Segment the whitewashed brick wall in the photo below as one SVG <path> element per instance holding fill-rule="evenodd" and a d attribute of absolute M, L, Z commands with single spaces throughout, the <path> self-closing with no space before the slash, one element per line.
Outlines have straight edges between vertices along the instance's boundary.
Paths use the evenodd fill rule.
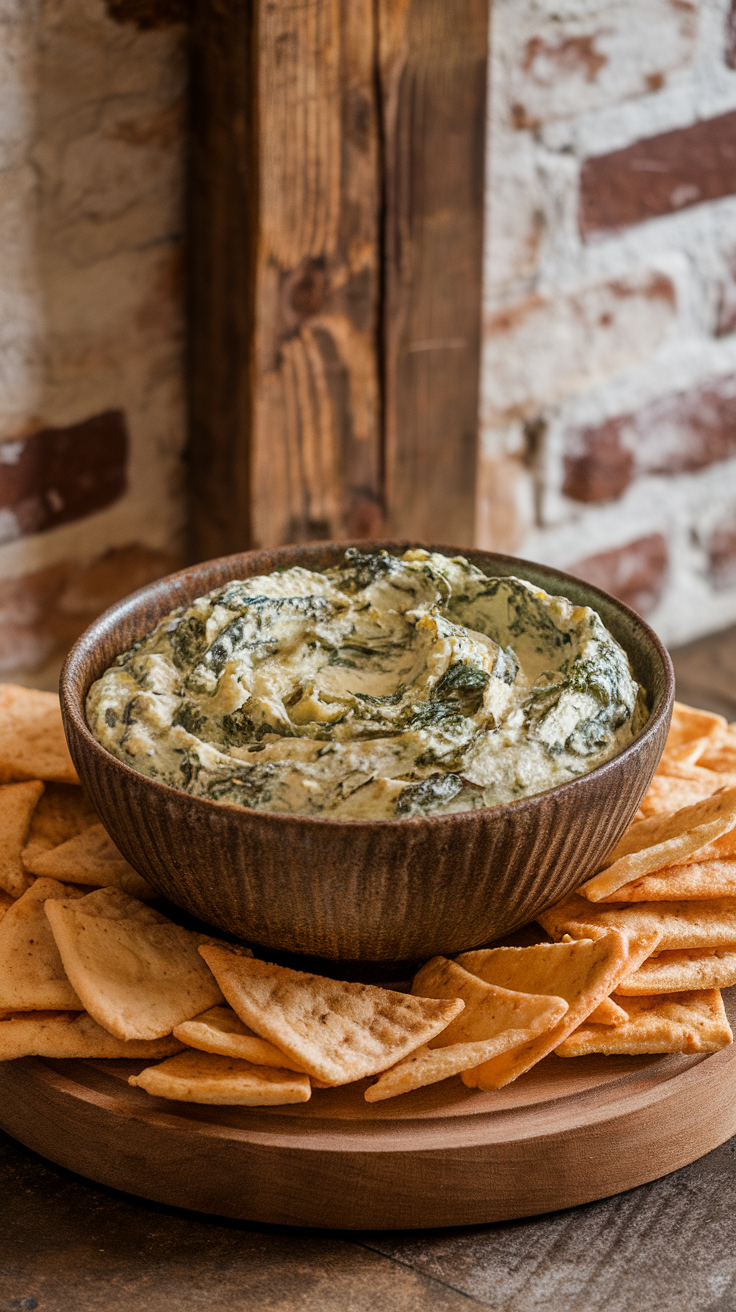
<path fill-rule="evenodd" d="M 26 674 L 32 682 L 54 681 L 55 655 L 101 606 L 175 564 L 183 520 L 181 454 L 183 446 L 181 264 L 184 75 L 183 28 L 177 25 L 147 32 L 112 20 L 102 0 L 0 0 L 0 474 L 0 678 Z M 74 468 L 76 451 L 84 452 L 86 468 Z"/>
<path fill-rule="evenodd" d="M 478 542 L 579 572 L 638 606 L 669 643 L 679 643 L 736 620 L 736 118 L 736 83 L 733 5 L 727 0 L 496 0 L 492 7 Z"/>

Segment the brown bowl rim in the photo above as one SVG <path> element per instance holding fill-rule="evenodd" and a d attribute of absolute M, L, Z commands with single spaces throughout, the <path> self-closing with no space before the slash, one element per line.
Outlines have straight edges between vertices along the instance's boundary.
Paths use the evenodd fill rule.
<path fill-rule="evenodd" d="M 637 612 L 609 593 L 569 573 L 538 562 L 480 548 L 418 543 L 409 539 L 366 539 L 350 541 L 321 541 L 303 544 L 290 544 L 277 548 L 259 548 L 202 561 L 150 582 L 109 607 L 77 639 L 66 658 L 60 674 L 59 691 L 64 730 L 70 720 L 92 754 L 134 780 L 167 795 L 172 794 L 187 799 L 194 809 L 217 807 L 238 816 L 272 820 L 298 828 L 304 825 L 314 828 L 394 826 L 400 829 L 427 825 L 444 827 L 449 830 L 513 811 L 517 815 L 532 809 L 542 800 L 553 796 L 565 800 L 594 776 L 599 777 L 619 769 L 629 756 L 635 756 L 646 740 L 656 734 L 662 717 L 670 714 L 675 692 L 674 669 L 668 652 L 655 632 Z M 147 776 L 119 760 L 92 736 L 83 707 L 92 680 L 81 695 L 78 690 L 77 667 L 101 629 L 109 629 L 161 586 L 192 579 L 202 572 L 253 556 L 276 556 L 300 550 L 346 550 L 352 547 L 362 550 L 387 550 L 397 553 L 412 549 L 435 551 L 452 557 L 469 553 L 492 557 L 511 566 L 529 567 L 582 588 L 626 614 L 655 649 L 665 671 L 665 686 L 657 704 L 653 704 L 646 725 L 626 748 L 590 771 L 538 793 L 494 806 L 441 815 L 393 818 L 346 818 L 283 812 L 270 812 L 197 796 Z M 199 591 L 181 604 L 189 604 L 204 593 Z M 163 610 L 156 623 L 169 612 Z M 561 591 L 550 595 L 566 595 Z"/>

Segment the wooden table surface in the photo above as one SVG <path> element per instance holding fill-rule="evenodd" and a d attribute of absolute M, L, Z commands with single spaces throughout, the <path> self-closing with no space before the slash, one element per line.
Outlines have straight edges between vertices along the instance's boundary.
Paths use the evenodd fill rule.
<path fill-rule="evenodd" d="M 180 1212 L 99 1187 L 46 1163 L 5 1136 L 0 1136 L 0 1312 L 204 1312 L 448 1312 L 476 1307 L 505 1312 L 730 1312 L 736 1305 L 736 1137 L 693 1165 L 661 1180 L 598 1203 L 534 1219 L 455 1230 L 355 1235 L 259 1227 Z M 736 719 L 736 628 L 675 653 L 679 697 Z"/>

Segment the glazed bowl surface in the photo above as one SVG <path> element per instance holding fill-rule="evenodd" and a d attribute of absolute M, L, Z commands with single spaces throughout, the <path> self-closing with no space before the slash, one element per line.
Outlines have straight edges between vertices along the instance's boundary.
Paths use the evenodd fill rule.
<path fill-rule="evenodd" d="M 582 777 L 519 801 L 466 813 L 394 820 L 350 820 L 257 811 L 193 796 L 148 778 L 113 757 L 89 732 L 84 707 L 90 686 L 118 656 L 151 631 L 163 616 L 226 582 L 296 565 L 317 570 L 339 563 L 348 544 L 322 543 L 238 554 L 194 566 L 141 589 L 103 614 L 75 644 L 62 671 L 60 687 L 62 714 L 72 758 L 107 830 L 130 863 L 173 903 L 209 924 L 267 949 L 347 963 L 398 963 L 467 950 L 514 930 L 572 890 L 599 867 L 636 812 L 664 748 L 675 692 L 670 658 L 654 633 L 636 613 L 597 588 L 545 566 L 493 553 L 433 545 L 427 549 L 467 557 L 489 575 L 516 575 L 578 604 L 593 607 L 629 655 L 634 674 L 647 692 L 651 715 L 645 727 L 624 751 Z M 353 543 L 400 554 L 416 542 Z"/>

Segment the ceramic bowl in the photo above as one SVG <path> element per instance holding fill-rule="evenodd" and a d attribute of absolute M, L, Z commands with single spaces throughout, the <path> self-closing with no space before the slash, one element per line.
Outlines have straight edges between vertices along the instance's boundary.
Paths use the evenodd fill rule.
<path fill-rule="evenodd" d="M 670 658 L 654 633 L 634 612 L 605 593 L 564 573 L 511 557 L 470 550 L 461 552 L 489 575 L 516 575 L 596 610 L 629 655 L 635 676 L 647 691 L 651 712 L 647 725 L 627 749 L 584 776 L 526 799 L 477 811 L 435 817 L 388 820 L 342 820 L 249 810 L 192 796 L 139 774 L 107 752 L 88 731 L 84 708 L 88 689 L 117 656 L 151 631 L 163 615 L 228 581 L 295 565 L 319 570 L 340 561 L 347 544 L 317 544 L 239 554 L 194 566 L 145 587 L 104 613 L 76 643 L 63 668 L 60 688 L 62 712 L 72 759 L 107 829 L 130 863 L 172 902 L 202 920 L 265 948 L 341 962 L 397 963 L 461 951 L 488 942 L 533 919 L 598 868 L 636 812 L 663 750 L 672 709 L 674 681 Z M 398 554 L 416 542 L 374 543 Z M 430 548 L 453 556 L 459 549 L 441 545 Z"/>

